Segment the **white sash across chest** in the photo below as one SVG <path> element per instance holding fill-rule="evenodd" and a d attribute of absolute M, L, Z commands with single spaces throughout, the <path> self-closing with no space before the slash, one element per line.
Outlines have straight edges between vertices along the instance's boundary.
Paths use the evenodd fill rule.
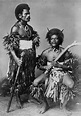
<path fill-rule="evenodd" d="M 20 40 L 20 49 L 22 50 L 32 48 L 32 40 L 29 41 L 25 40 Z"/>

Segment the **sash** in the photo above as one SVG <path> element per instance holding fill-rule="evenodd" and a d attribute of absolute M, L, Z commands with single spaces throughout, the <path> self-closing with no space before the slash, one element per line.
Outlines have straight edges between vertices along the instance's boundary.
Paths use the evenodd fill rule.
<path fill-rule="evenodd" d="M 32 48 L 32 41 L 22 40 L 20 40 L 20 49 L 22 50 Z"/>

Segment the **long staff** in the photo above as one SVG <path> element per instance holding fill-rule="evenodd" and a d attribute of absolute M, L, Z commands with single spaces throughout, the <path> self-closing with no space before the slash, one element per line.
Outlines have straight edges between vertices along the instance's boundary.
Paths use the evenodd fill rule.
<path fill-rule="evenodd" d="M 8 114 L 11 104 L 14 94 L 16 84 L 18 77 L 21 66 L 21 64 L 18 68 L 15 79 L 14 83 L 12 87 L 11 95 L 8 105 L 7 110 L 7 112 Z M 25 52 L 22 52 L 21 57 L 21 62 L 24 54 L 24 53 Z"/>

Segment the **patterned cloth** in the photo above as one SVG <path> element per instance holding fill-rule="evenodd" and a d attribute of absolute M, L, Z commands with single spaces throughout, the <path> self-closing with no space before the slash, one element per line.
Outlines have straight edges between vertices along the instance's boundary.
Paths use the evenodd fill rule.
<path fill-rule="evenodd" d="M 65 73 L 62 69 L 58 68 L 52 68 L 52 69 L 49 76 L 48 81 L 46 87 L 47 85 L 45 95 L 47 98 L 52 98 L 55 103 L 57 101 L 60 100 L 62 104 L 63 103 L 65 102 L 65 99 L 67 99 L 67 102 L 71 97 L 73 100 L 73 94 L 69 89 L 68 87 L 63 84 L 62 83 L 64 75 L 66 75 L 66 71 Z"/>
<path fill-rule="evenodd" d="M 53 68 L 50 73 L 50 76 L 49 76 L 46 90 L 45 94 L 48 99 L 49 97 L 53 98 L 53 99 L 55 103 L 58 98 L 58 88 L 59 90 L 58 85 L 63 78 L 64 74 L 63 70 L 62 73 L 59 68 Z"/>

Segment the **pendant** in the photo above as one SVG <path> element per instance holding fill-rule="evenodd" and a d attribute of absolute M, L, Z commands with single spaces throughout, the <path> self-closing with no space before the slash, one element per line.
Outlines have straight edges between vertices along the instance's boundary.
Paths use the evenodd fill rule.
<path fill-rule="evenodd" d="M 28 39 L 29 38 L 31 37 L 31 30 L 30 29 L 26 24 L 25 29 Z"/>

